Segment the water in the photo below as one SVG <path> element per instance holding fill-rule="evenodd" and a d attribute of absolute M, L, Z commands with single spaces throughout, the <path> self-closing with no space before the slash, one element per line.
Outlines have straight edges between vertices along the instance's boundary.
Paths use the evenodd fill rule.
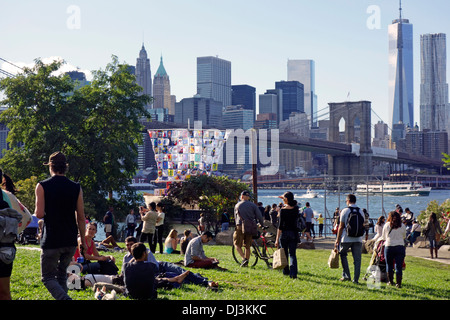
<path fill-rule="evenodd" d="M 417 218 L 421 211 L 426 209 L 430 201 L 435 200 L 440 204 L 450 197 L 450 190 L 432 190 L 429 196 L 404 196 L 372 195 L 368 197 L 365 195 L 356 195 L 357 199 L 356 205 L 362 208 L 367 208 L 371 219 L 376 219 L 383 214 L 383 208 L 386 215 L 391 211 L 395 209 L 396 204 L 400 204 L 403 209 L 408 208 L 414 213 Z M 346 206 L 346 197 L 347 193 L 327 192 L 325 199 L 324 190 L 312 190 L 320 194 L 315 198 L 306 198 L 306 190 L 272 189 L 265 189 L 263 190 L 258 190 L 258 201 L 263 203 L 264 207 L 274 203 L 278 204 L 283 200 L 277 197 L 281 195 L 286 191 L 291 191 L 294 195 L 296 200 L 304 206 L 306 202 L 309 202 L 316 216 L 321 213 L 325 217 L 331 218 L 336 208 L 338 207 L 342 208 Z M 328 212 L 324 214 L 326 209 Z"/>
<path fill-rule="evenodd" d="M 400 204 L 403 209 L 408 208 L 414 213 L 416 218 L 421 211 L 426 209 L 429 202 L 436 199 L 440 204 L 450 197 L 450 190 L 432 190 L 429 196 L 388 196 L 372 195 L 368 197 L 365 195 L 357 196 L 357 206 L 367 209 L 371 219 L 378 219 L 383 213 L 383 208 L 386 215 L 391 211 L 395 209 L 396 204 Z M 275 203 L 277 204 L 283 201 L 277 196 L 281 196 L 285 191 L 292 191 L 296 199 L 303 207 L 307 201 L 310 203 L 316 218 L 320 213 L 326 218 L 332 218 L 335 209 L 338 207 L 342 208 L 346 206 L 345 200 L 347 193 L 328 192 L 325 199 L 324 194 L 324 190 L 312 190 L 320 194 L 315 198 L 305 198 L 306 190 L 302 189 L 260 189 L 258 192 L 258 201 L 262 202 L 264 207 Z M 97 234 L 95 238 L 97 242 L 105 239 L 105 234 L 103 230 L 103 224 L 99 223 Z M 125 223 L 119 223 L 120 227 Z M 152 193 L 153 190 L 146 191 Z"/>

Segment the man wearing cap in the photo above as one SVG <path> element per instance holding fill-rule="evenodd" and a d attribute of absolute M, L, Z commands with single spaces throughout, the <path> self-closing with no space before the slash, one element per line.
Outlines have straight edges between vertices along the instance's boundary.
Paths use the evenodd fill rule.
<path fill-rule="evenodd" d="M 247 191 L 242 191 L 240 199 L 241 201 L 236 204 L 234 212 L 236 227 L 235 231 L 233 235 L 233 239 L 234 245 L 237 251 L 243 259 L 241 266 L 244 267 L 248 265 L 248 261 L 250 257 L 250 249 L 252 241 L 252 234 L 243 234 L 242 224 L 243 220 L 254 220 L 259 221 L 260 225 L 264 223 L 262 214 L 258 208 L 253 202 L 249 201 L 250 197 L 250 193 Z M 243 243 L 246 249 L 244 254 L 242 247 Z"/>
<path fill-rule="evenodd" d="M 51 177 L 38 183 L 35 190 L 36 198 L 36 204 L 35 213 L 37 217 L 44 220 L 43 231 L 41 242 L 41 271 L 42 281 L 53 297 L 58 300 L 71 300 L 67 293 L 67 268 L 77 248 L 77 238 L 79 233 L 83 247 L 86 251 L 85 238 L 85 220 L 83 196 L 80 184 L 72 181 L 65 176 L 68 165 L 64 154 L 60 152 L 56 152 L 49 156 L 49 162 L 43 165 L 48 165 Z"/>

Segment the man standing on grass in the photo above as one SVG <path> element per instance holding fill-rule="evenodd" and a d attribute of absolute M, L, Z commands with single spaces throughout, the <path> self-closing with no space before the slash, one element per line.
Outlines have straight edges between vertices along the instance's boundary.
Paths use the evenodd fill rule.
<path fill-rule="evenodd" d="M 351 277 L 347 257 L 348 252 L 351 248 L 352 255 L 354 262 L 354 275 L 353 282 L 358 283 L 360 274 L 362 246 L 362 238 L 364 234 L 364 222 L 365 218 L 361 209 L 356 206 L 356 196 L 352 194 L 348 194 L 346 199 L 347 207 L 340 212 L 340 222 L 335 243 L 335 250 L 339 250 L 339 253 L 343 269 L 343 277 L 339 280 L 344 281 L 350 281 Z M 348 227 L 350 223 L 349 214 L 359 215 L 358 226 L 359 231 L 357 235 L 353 235 L 353 230 L 350 236 L 348 233 L 350 231 Z"/>
<path fill-rule="evenodd" d="M 49 156 L 49 162 L 43 165 L 48 165 L 51 177 L 38 183 L 35 190 L 36 198 L 36 204 L 35 213 L 38 219 L 43 218 L 44 222 L 41 243 L 41 271 L 42 281 L 47 289 L 56 300 L 71 300 L 67 293 L 67 268 L 77 248 L 77 237 L 79 233 L 81 239 L 82 249 L 86 250 L 85 237 L 85 223 L 84 204 L 82 190 L 79 184 L 68 179 L 65 175 L 68 166 L 65 155 L 60 152 L 56 152 Z"/>
<path fill-rule="evenodd" d="M 236 226 L 235 231 L 233 235 L 233 242 L 236 249 L 239 254 L 243 259 L 240 267 L 247 267 L 250 256 L 250 250 L 253 239 L 251 234 L 243 233 L 243 227 L 242 225 L 244 220 L 249 220 L 258 221 L 262 227 L 264 224 L 263 216 L 258 208 L 254 203 L 250 201 L 250 193 L 247 191 L 243 191 L 241 194 L 241 201 L 236 204 L 234 211 L 234 215 Z M 242 249 L 243 245 L 245 248 L 245 255 Z"/>

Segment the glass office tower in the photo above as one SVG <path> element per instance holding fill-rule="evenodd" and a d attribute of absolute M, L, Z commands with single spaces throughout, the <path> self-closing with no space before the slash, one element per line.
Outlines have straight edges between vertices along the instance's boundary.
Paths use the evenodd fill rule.
<path fill-rule="evenodd" d="M 308 116 L 310 120 L 310 126 L 313 127 L 317 125 L 317 98 L 315 86 L 315 62 L 312 60 L 288 60 L 287 65 L 287 71 L 288 81 L 298 81 L 304 85 L 304 111 Z"/>
<path fill-rule="evenodd" d="M 298 81 L 280 81 L 275 83 L 275 89 L 281 90 L 282 98 L 282 107 L 280 115 L 280 121 L 287 120 L 292 112 L 301 113 L 299 112 L 304 112 L 304 88 L 303 84 Z"/>
<path fill-rule="evenodd" d="M 209 57 L 197 57 L 197 94 L 204 98 L 209 98 L 223 103 L 223 107 L 231 105 L 231 62 L 217 57 L 207 56 Z"/>
<path fill-rule="evenodd" d="M 402 123 L 406 126 L 414 127 L 414 101 L 413 78 L 413 25 L 409 23 L 409 19 L 402 19 L 400 13 L 400 18 L 395 20 L 388 26 L 389 44 L 389 98 L 390 120 L 390 126 L 392 129 L 394 124 Z"/>
<path fill-rule="evenodd" d="M 448 100 L 448 85 L 446 81 L 446 59 L 446 35 L 442 33 L 437 34 L 425 34 L 420 36 L 421 60 L 421 73 L 420 96 L 420 123 L 422 130 L 427 129 L 434 131 L 448 130 L 449 107 Z"/>

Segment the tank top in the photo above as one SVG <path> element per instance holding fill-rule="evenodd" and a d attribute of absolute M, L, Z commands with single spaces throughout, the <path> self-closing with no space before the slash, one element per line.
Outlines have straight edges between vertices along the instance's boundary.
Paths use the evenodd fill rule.
<path fill-rule="evenodd" d="M 64 176 L 58 176 L 57 175 L 40 182 L 44 190 L 45 208 L 43 235 L 41 245 L 42 249 L 52 249 L 70 246 L 77 246 L 77 240 L 78 230 L 75 212 L 80 189 L 80 185 Z"/>

